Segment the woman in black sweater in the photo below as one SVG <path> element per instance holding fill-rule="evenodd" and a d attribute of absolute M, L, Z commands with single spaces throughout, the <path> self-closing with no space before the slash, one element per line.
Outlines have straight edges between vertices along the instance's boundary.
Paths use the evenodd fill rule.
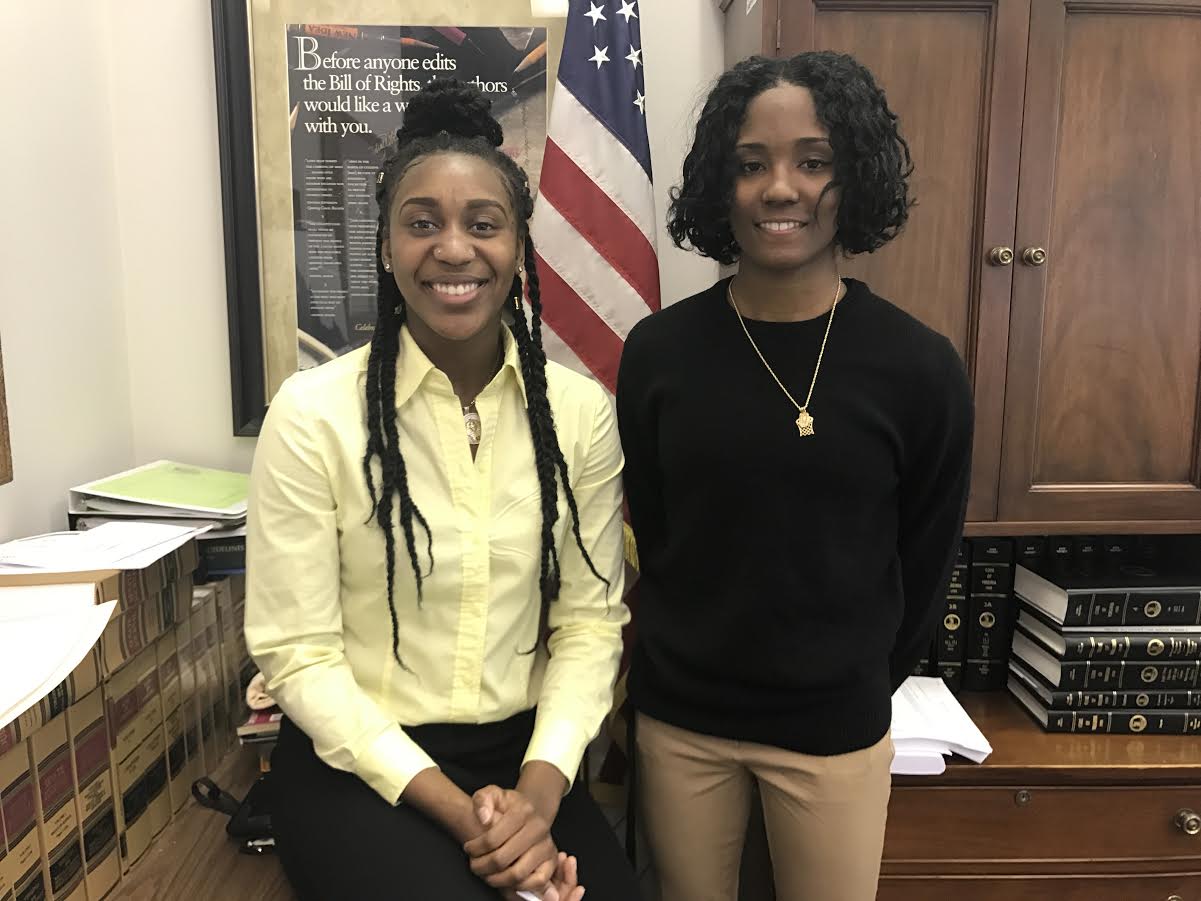
<path fill-rule="evenodd" d="M 639 323 L 626 342 L 618 386 L 618 414 L 626 460 L 626 488 L 641 564 L 638 635 L 631 673 L 644 818 L 665 901 L 732 901 L 754 779 L 761 790 L 779 901 L 866 901 L 875 897 L 889 790 L 891 696 L 930 643 L 962 528 L 969 479 L 973 405 L 965 370 L 952 344 L 857 281 L 838 277 L 839 256 L 874 251 L 897 234 L 909 213 L 910 154 L 884 96 L 867 70 L 848 56 L 808 52 L 789 59 L 749 58 L 722 76 L 706 101 L 673 203 L 669 227 L 674 240 L 724 264 L 739 263 L 738 274 Z"/>

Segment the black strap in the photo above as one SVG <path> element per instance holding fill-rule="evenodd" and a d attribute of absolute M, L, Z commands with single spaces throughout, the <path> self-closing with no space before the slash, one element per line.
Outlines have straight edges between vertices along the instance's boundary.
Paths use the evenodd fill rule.
<path fill-rule="evenodd" d="M 236 814 L 242 802 L 222 789 L 208 777 L 201 777 L 193 782 L 191 790 L 193 796 L 202 807 L 224 813 L 231 817 Z"/>

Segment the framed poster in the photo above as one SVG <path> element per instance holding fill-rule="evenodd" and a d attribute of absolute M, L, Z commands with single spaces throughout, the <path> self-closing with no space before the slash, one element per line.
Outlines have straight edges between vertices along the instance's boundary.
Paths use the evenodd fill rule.
<path fill-rule="evenodd" d="M 401 122 L 408 98 L 430 80 L 449 76 L 475 85 L 493 101 L 492 111 L 506 132 L 504 147 L 526 170 L 535 189 L 545 140 L 549 89 L 547 73 L 556 71 L 563 19 L 533 20 L 527 0 L 458 0 L 439 12 L 421 0 L 212 0 L 224 219 L 234 434 L 256 435 L 270 398 L 290 373 L 325 362 L 370 340 L 375 324 L 375 245 L 378 214 L 374 194 L 376 171 Z"/>

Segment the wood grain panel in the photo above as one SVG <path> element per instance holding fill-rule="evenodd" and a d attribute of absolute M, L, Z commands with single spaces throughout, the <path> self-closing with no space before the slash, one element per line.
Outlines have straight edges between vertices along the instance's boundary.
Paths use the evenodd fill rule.
<path fill-rule="evenodd" d="M 1033 6 L 1019 203 L 1018 247 L 1044 247 L 1049 257 L 1043 267 L 1018 265 L 1014 274 L 1013 325 L 1009 354 L 1001 519 L 1201 520 L 1201 492 L 1198 488 L 1198 407 L 1201 402 L 1201 207 L 1197 190 L 1201 161 L 1201 109 L 1195 88 L 1201 77 L 1201 3 L 1066 2 L 1051 0 Z"/>
<path fill-rule="evenodd" d="M 884 89 L 913 152 L 915 171 L 912 184 L 918 201 L 904 232 L 886 248 L 848 263 L 846 270 L 950 338 L 966 361 L 975 386 L 977 421 L 968 521 L 995 520 L 1003 412 L 1004 385 L 1012 269 L 986 265 L 988 249 L 1013 243 L 1029 0 L 882 3 L 871 0 L 800 0 L 781 5 L 782 42 L 787 53 L 826 48 L 850 53 L 871 69 Z"/>

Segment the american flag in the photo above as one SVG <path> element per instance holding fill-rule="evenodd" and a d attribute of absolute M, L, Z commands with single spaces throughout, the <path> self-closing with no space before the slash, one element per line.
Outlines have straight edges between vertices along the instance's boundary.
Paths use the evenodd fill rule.
<path fill-rule="evenodd" d="M 546 324 L 553 334 L 545 336 L 548 357 L 594 376 L 613 393 L 623 343 L 634 323 L 660 307 L 660 297 L 644 76 L 638 4 L 635 0 L 571 0 L 532 226 Z"/>
<path fill-rule="evenodd" d="M 545 322 L 544 345 L 550 358 L 593 376 L 614 394 L 624 339 L 637 321 L 661 307 L 644 77 L 638 3 L 633 0 L 571 0 L 532 225 Z M 608 733 L 614 742 L 604 751 L 602 765 L 591 791 L 603 803 L 619 804 L 625 773 L 625 716 L 615 711 Z M 619 711 L 625 706 L 625 659 L 614 702 Z M 627 602 L 631 602 L 636 573 L 628 567 Z M 631 536 L 627 529 L 627 559 L 633 557 Z"/>

